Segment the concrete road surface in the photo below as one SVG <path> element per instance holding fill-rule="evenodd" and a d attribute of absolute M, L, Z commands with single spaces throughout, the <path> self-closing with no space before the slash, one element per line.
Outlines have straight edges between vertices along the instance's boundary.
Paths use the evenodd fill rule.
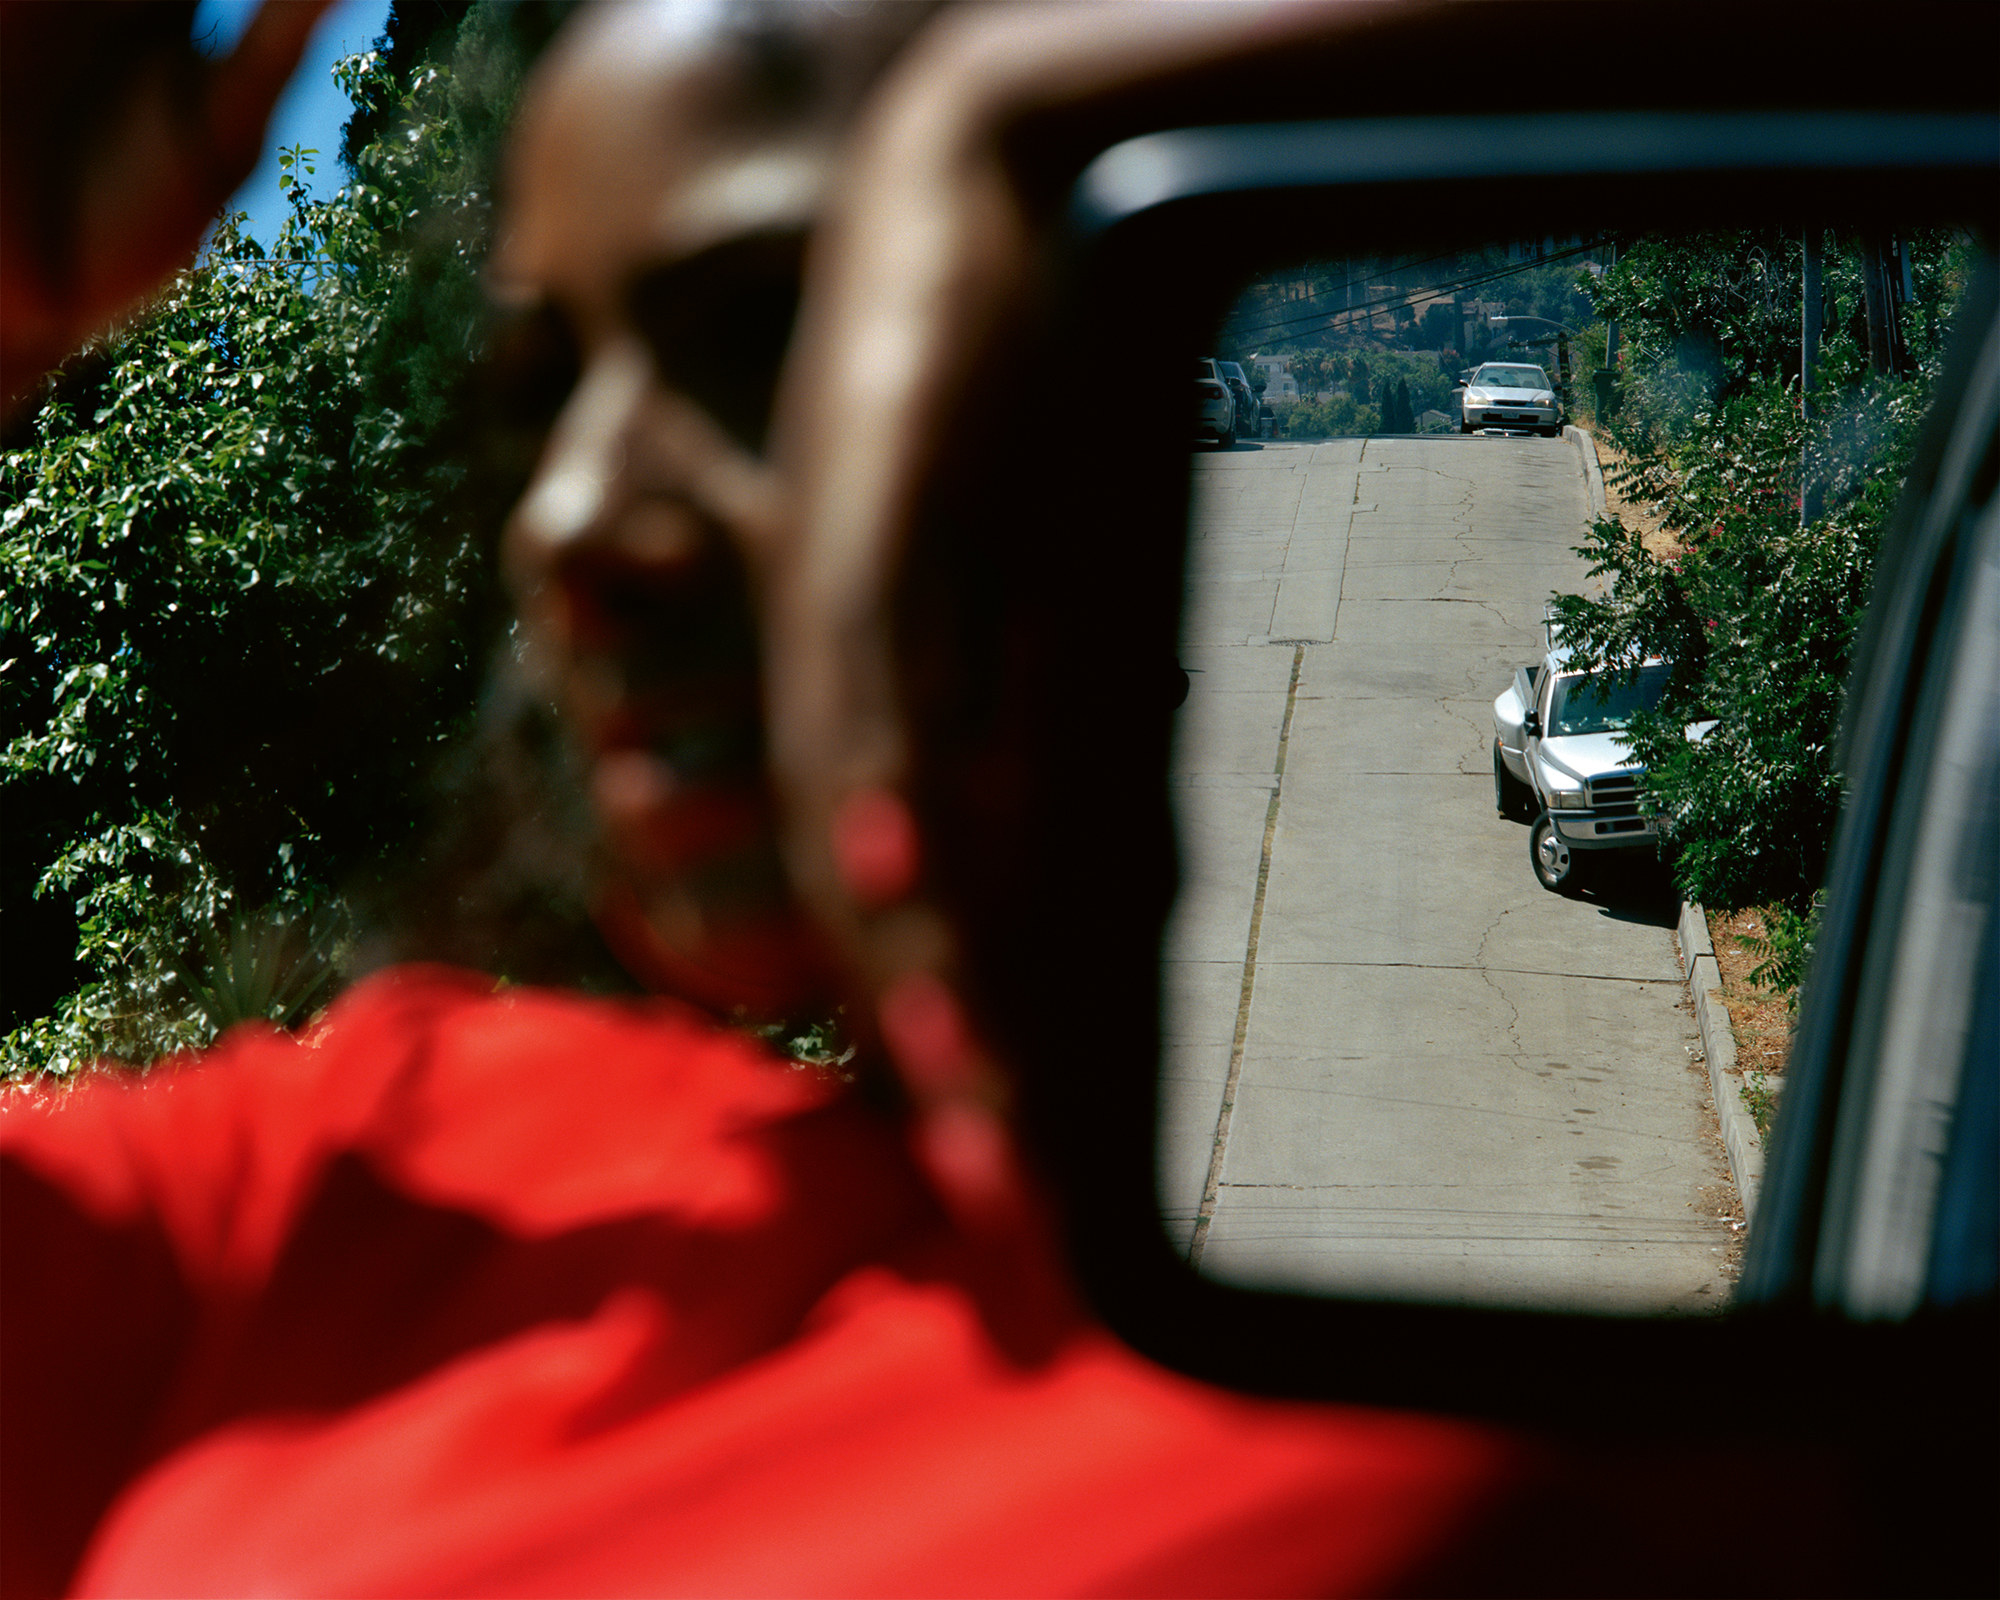
<path fill-rule="evenodd" d="M 1541 889 L 1528 864 L 1526 828 L 1494 814 L 1490 703 L 1517 666 L 1539 659 L 1541 606 L 1552 590 L 1582 588 L 1586 484 L 1571 440 L 1449 436 L 1250 446 L 1196 454 L 1189 592 L 1181 658 L 1193 684 L 1178 730 L 1175 778 L 1185 882 L 1169 934 L 1159 1185 L 1169 1229 L 1205 1272 L 1230 1281 L 1502 1303 L 1700 1310 L 1727 1299 L 1732 1197 L 1673 950 L 1671 893 L 1657 868 L 1608 874 L 1601 894 L 1570 901 Z"/>

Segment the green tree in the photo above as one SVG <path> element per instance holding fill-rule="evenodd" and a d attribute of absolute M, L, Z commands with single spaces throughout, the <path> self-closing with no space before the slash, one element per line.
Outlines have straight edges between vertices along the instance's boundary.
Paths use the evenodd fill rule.
<path fill-rule="evenodd" d="M 8 976 L 4 1072 L 69 1072 L 99 1054 L 140 1062 L 205 1040 L 244 1013 L 290 1017 L 325 994 L 345 955 L 343 893 L 407 847 L 422 812 L 423 776 L 470 717 L 497 613 L 486 529 L 498 488 L 460 463 L 469 372 L 482 335 L 476 274 L 488 220 L 494 148 L 523 59 L 508 16 L 482 6 L 457 31 L 449 61 L 420 60 L 401 81 L 372 53 L 340 62 L 336 76 L 381 131 L 354 153 L 351 180 L 325 201 L 308 193 L 311 151 L 282 157 L 291 214 L 268 253 L 226 219 L 201 262 L 170 285 L 145 315 L 68 364 L 0 463 L 0 781 L 10 824 L 3 916 L 46 934 L 41 965 Z"/>
<path fill-rule="evenodd" d="M 1854 638 L 1868 596 L 1878 535 L 1898 495 L 1938 363 L 1941 330 L 1970 268 L 1965 242 L 1940 236 L 1918 242 L 1918 299 L 1908 329 L 1919 367 L 1911 378 L 1872 377 L 1844 326 L 1829 338 L 1809 421 L 1796 382 L 1798 312 L 1795 249 L 1742 234 L 1728 239 L 1633 242 L 1601 286 L 1600 307 L 1619 317 L 1625 340 L 1626 404 L 1608 430 L 1627 454 L 1626 494 L 1655 504 L 1684 549 L 1672 559 L 1657 559 L 1615 516 L 1599 519 L 1581 551 L 1609 585 L 1603 599 L 1558 598 L 1566 639 L 1584 660 L 1618 668 L 1658 653 L 1674 664 L 1669 688 L 1657 710 L 1636 719 L 1630 734 L 1683 894 L 1720 908 L 1779 902 L 1790 917 L 1778 930 L 1792 978 L 1801 970 L 1804 922 L 1823 874 L 1842 786 L 1832 755 Z M 1833 298 L 1860 291 L 1851 261 L 1829 267 Z M 1686 738 L 1686 724 L 1714 721 L 1701 741 Z M 1799 509 L 1808 498 L 1824 511 L 1808 522 Z"/>
<path fill-rule="evenodd" d="M 1348 393 L 1337 392 L 1324 401 L 1304 401 L 1278 408 L 1275 419 L 1277 437 L 1316 438 L 1367 435 L 1380 431 L 1380 415 L 1373 406 L 1359 406 Z"/>

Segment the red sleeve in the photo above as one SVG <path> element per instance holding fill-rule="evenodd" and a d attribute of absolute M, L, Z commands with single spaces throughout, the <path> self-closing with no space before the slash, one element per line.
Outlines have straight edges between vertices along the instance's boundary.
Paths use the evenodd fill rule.
<path fill-rule="evenodd" d="M 98 1074 L 75 1089 L 17 1095 L 0 1112 L 0 1476 L 0 1587 L 9 1595 L 55 1592 L 65 1581 L 93 1525 L 121 1483 L 160 1448 L 163 1413 L 189 1359 L 206 1306 L 264 1275 L 306 1191 L 335 1148 L 371 1113 L 386 1083 L 408 1066 L 408 1050 L 383 1050 L 384 1039 L 410 1035 L 411 1014 L 475 996 L 488 986 L 463 975 L 426 972 L 362 997 L 377 1016 L 360 1049 L 310 1048 L 264 1027 L 235 1030 L 195 1068 L 165 1066 L 143 1081 Z"/>
<path fill-rule="evenodd" d="M 47 1595 L 61 1589 L 99 1515 L 142 1458 L 142 1437 L 186 1351 L 194 1306 L 160 1227 L 149 1217 L 107 1227 L 92 1217 L 58 1186 L 10 1156 L 0 1163 L 0 1352 L 0 1594 Z"/>
<path fill-rule="evenodd" d="M 1491 1511 L 1524 1462 L 1518 1443 L 1462 1422 L 1252 1402 L 1163 1373 L 1058 1310 L 1033 1350 L 996 1339 L 989 1268 L 976 1244 L 950 1234 L 916 1180 L 898 1131 L 816 1074 L 792 1069 L 671 1004 L 508 990 L 465 975 L 414 969 L 370 979 L 302 1041 L 259 1030 L 233 1035 L 198 1068 L 0 1109 L 4 1582 L 8 1593 L 657 1594 L 1230 1593 L 1383 1592 Z"/>
<path fill-rule="evenodd" d="M 416 1384 L 429 1372 L 640 1292 L 664 1309 L 669 1330 L 644 1382 L 671 1392 L 784 1339 L 841 1269 L 925 1212 L 885 1130 L 864 1128 L 823 1077 L 791 1069 L 667 1001 L 605 1002 L 530 990 L 498 994 L 479 976 L 420 967 L 383 974 L 352 991 L 302 1040 L 259 1028 L 235 1031 L 197 1065 L 133 1080 L 104 1075 L 69 1093 L 18 1097 L 0 1112 L 1 1385 L 0 1498 L 4 1500 L 5 1593 L 47 1593 L 63 1585 L 114 1499 L 159 1462 L 245 1417 L 339 1413 Z"/>

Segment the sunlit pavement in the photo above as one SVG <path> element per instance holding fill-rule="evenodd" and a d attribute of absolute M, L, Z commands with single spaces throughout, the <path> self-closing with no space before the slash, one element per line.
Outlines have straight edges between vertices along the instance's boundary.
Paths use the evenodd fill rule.
<path fill-rule="evenodd" d="M 1569 901 L 1541 889 L 1529 868 L 1525 826 L 1497 818 L 1492 801 L 1490 704 L 1516 667 L 1539 659 L 1541 606 L 1552 589 L 1582 587 L 1586 488 L 1571 441 L 1451 435 L 1198 451 L 1182 662 L 1193 684 L 1177 735 L 1176 776 L 1185 883 L 1169 936 L 1159 1181 L 1170 1230 L 1206 1272 L 1237 1281 L 1516 1303 L 1713 1308 L 1727 1296 L 1727 1180 L 1673 951 L 1673 899 L 1657 867 L 1607 872 L 1591 898 Z"/>

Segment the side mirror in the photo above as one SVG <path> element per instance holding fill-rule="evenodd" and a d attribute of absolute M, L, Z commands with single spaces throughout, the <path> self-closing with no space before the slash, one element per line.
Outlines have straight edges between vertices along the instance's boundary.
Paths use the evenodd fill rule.
<path fill-rule="evenodd" d="M 1528 736 L 1539 738 L 1542 736 L 1542 728 L 1538 712 L 1533 709 L 1528 709 L 1525 714 L 1523 721 L 1523 732 Z"/>

